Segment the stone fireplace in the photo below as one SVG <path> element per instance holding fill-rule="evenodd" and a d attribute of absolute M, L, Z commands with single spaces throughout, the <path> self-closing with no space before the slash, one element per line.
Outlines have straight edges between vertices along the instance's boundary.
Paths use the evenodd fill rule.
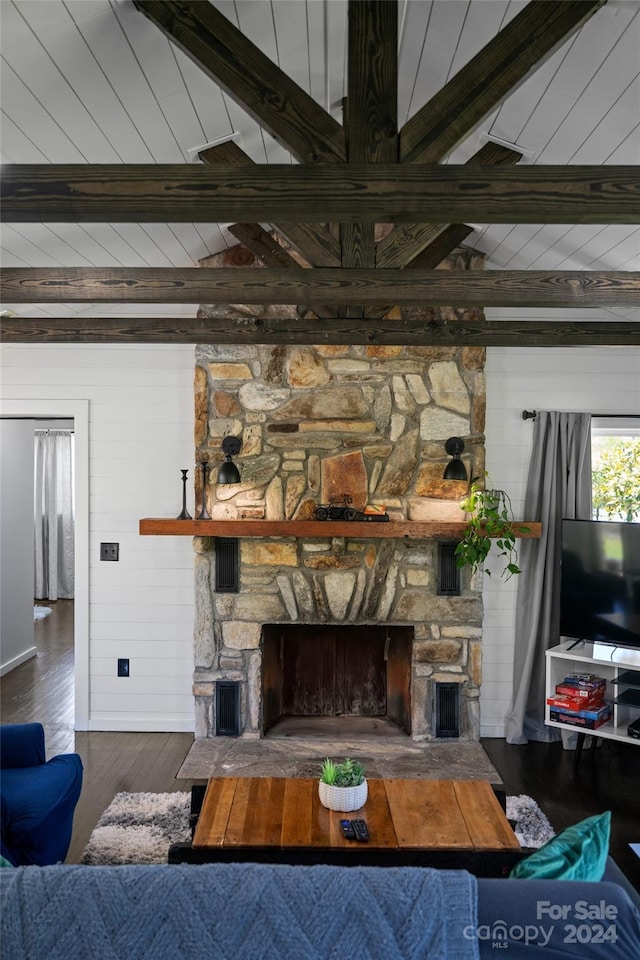
<path fill-rule="evenodd" d="M 441 590 L 438 539 L 375 535 L 335 536 L 328 520 L 321 535 L 242 538 L 238 545 L 238 586 L 228 593 L 216 588 L 215 538 L 194 537 L 196 610 L 194 687 L 197 737 L 215 737 L 215 685 L 218 680 L 237 681 L 240 698 L 240 732 L 243 737 L 262 737 L 281 715 L 384 715 L 415 740 L 433 739 L 436 685 L 458 684 L 461 739 L 478 740 L 482 626 L 481 582 L 461 571 L 459 596 Z M 470 478 L 484 471 L 485 356 L 482 348 L 318 345 L 314 346 L 198 346 L 195 375 L 196 458 L 211 465 L 206 504 L 212 519 L 313 520 L 316 505 L 348 498 L 358 512 L 368 504 L 385 509 L 392 521 L 463 520 L 459 505 L 467 484 L 443 479 L 446 438 L 459 435 L 465 442 L 463 457 Z M 240 484 L 216 485 L 223 436 L 240 436 L 243 446 L 236 460 L 241 476 Z M 201 507 L 202 479 L 196 477 L 196 513 Z M 447 310 L 430 312 L 445 322 Z"/>
<path fill-rule="evenodd" d="M 390 720 L 401 731 L 411 734 L 411 666 L 413 643 L 413 628 L 346 624 L 301 625 L 280 623 L 264 625 L 262 633 L 262 704 L 263 726 L 265 734 L 284 717 L 364 717 Z"/>

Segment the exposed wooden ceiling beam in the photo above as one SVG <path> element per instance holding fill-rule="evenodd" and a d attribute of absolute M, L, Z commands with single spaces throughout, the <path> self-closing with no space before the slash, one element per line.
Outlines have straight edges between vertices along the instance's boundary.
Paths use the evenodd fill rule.
<path fill-rule="evenodd" d="M 406 267 L 426 248 L 437 240 L 448 228 L 448 224 L 422 224 L 398 225 L 377 244 L 376 253 L 376 265 L 380 267 Z M 469 160 L 466 165 L 516 165 L 521 158 L 522 154 L 499 144 L 487 142 Z M 434 265 L 440 262 L 451 250 L 448 250 Z M 438 245 L 442 248 L 442 242 Z"/>
<path fill-rule="evenodd" d="M 301 265 L 276 241 L 272 235 L 259 224 L 255 223 L 233 224 L 228 229 L 231 234 L 260 260 L 265 266 L 280 267 L 297 270 L 302 269 Z"/>
<path fill-rule="evenodd" d="M 320 344 L 438 346 L 526 346 L 547 347 L 593 345 L 628 346 L 640 344 L 640 323 L 629 322 L 473 321 L 440 324 L 414 320 L 375 320 L 335 319 L 328 323 L 305 318 L 292 324 L 291 320 L 271 317 L 267 319 L 152 318 L 29 318 L 16 316 L 0 320 L 0 329 L 4 343 L 50 343 L 61 342 L 104 343 L 148 343 L 289 344 L 293 345 Z"/>
<path fill-rule="evenodd" d="M 7 222 L 282 222 L 396 222 L 579 223 L 636 223 L 640 221 L 640 169 L 636 166 L 531 165 L 526 167 L 404 164 L 256 165 L 236 168 L 225 165 L 124 165 L 120 164 L 80 165 L 7 165 L 2 168 L 2 221 Z"/>
<path fill-rule="evenodd" d="M 237 224 L 229 226 L 229 232 L 267 266 L 276 267 L 283 267 L 290 270 L 298 270 L 303 269 L 298 263 L 277 241 L 271 234 L 263 229 L 260 224 Z M 318 318 L 330 318 L 334 315 L 335 311 L 328 307 L 314 306 L 313 311 Z"/>
<path fill-rule="evenodd" d="M 288 224 L 272 224 L 273 228 L 279 233 L 313 266 L 325 266 L 329 267 L 341 265 L 340 246 L 330 233 L 328 228 L 320 224 Z M 241 166 L 254 165 L 251 159 L 234 141 L 227 141 L 200 152 L 199 157 L 206 163 L 223 163 Z"/>
<path fill-rule="evenodd" d="M 347 155 L 350 162 L 393 163 L 398 161 L 397 92 L 397 78 L 398 12 L 396 0 L 377 0 L 373 3 L 350 0 L 348 8 L 348 56 L 347 97 L 349 105 Z"/>
<path fill-rule="evenodd" d="M 464 224 L 455 224 L 451 225 L 433 225 L 433 239 L 423 250 L 406 265 L 403 269 L 434 269 L 473 232 L 473 228 Z M 369 307 L 365 315 L 371 317 L 383 317 L 392 308 L 388 305 L 384 307 L 376 308 Z"/>
<path fill-rule="evenodd" d="M 449 223 L 409 223 L 398 225 L 386 236 L 378 242 L 376 253 L 376 265 L 380 268 L 407 268 L 421 252 L 445 232 L 450 225 Z M 468 232 L 472 232 L 473 228 L 469 228 Z"/>
<path fill-rule="evenodd" d="M 509 94 L 562 43 L 595 13 L 607 0 L 531 0 L 524 9 L 517 15 L 425 105 L 409 120 L 400 132 L 400 160 L 407 162 L 435 162 L 443 158 L 463 139 Z"/>
<path fill-rule="evenodd" d="M 398 13 L 396 0 L 380 0 L 374 4 L 351 1 L 348 7 L 348 51 L 347 108 L 345 120 L 347 156 L 349 162 L 380 163 L 396 163 L 398 158 L 397 115 L 397 47 Z M 375 267 L 374 223 L 341 223 L 342 267 Z M 351 307 L 350 315 L 354 317 L 356 308 Z"/>
<path fill-rule="evenodd" d="M 640 273 L 626 272 L 474 271 L 350 269 L 304 269 L 300 270 L 240 268 L 9 268 L 0 269 L 0 299 L 6 303 L 120 302 L 125 303 L 213 303 L 292 304 L 313 308 L 312 303 L 393 305 L 499 306 L 640 306 Z"/>
<path fill-rule="evenodd" d="M 237 102 L 300 161 L 340 161 L 345 159 L 344 134 L 340 124 L 271 60 L 210 3 L 197 0 L 133 0 L 137 9 L 147 17 L 233 99 Z"/>
<path fill-rule="evenodd" d="M 460 246 L 473 231 L 472 227 L 465 224 L 453 224 L 446 226 L 404 269 L 435 269 L 455 248 Z"/>
<path fill-rule="evenodd" d="M 466 163 L 467 166 L 479 165 L 484 166 L 498 166 L 505 165 L 509 166 L 517 164 L 522 157 L 522 153 L 500 143 L 488 140 L 482 146 Z"/>
<path fill-rule="evenodd" d="M 318 224 L 285 224 L 281 230 L 277 225 L 272 225 L 273 229 L 288 240 L 287 233 L 294 238 L 288 242 L 313 266 L 340 266 L 340 247 L 331 235 L 328 228 Z M 277 266 L 301 269 L 296 260 L 257 222 L 231 225 L 228 231 L 267 266 Z M 234 141 L 227 141 L 200 152 L 199 157 L 206 163 L 222 162 L 237 165 L 252 165 L 253 161 Z M 315 306 L 314 313 L 319 317 L 332 316 L 332 309 Z"/>
<path fill-rule="evenodd" d="M 303 223 L 279 221 L 275 223 L 271 222 L 271 226 L 289 242 L 291 246 L 307 260 L 312 267 L 337 267 L 341 265 L 341 255 L 340 244 L 332 235 L 328 227 L 320 223 Z"/>

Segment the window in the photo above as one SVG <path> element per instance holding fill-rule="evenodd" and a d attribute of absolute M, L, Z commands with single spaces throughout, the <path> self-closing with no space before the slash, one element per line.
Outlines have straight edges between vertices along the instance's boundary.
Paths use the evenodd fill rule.
<path fill-rule="evenodd" d="M 592 444 L 592 514 L 594 519 L 640 522 L 640 416 L 634 417 L 593 417 L 591 430 Z"/>

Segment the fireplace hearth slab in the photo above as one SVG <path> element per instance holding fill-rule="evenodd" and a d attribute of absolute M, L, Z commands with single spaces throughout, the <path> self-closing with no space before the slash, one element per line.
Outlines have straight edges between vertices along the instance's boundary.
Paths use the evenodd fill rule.
<path fill-rule="evenodd" d="M 389 737 L 382 739 L 308 739 L 288 737 L 255 739 L 218 737 L 196 739 L 177 774 L 178 779 L 207 779 L 220 776 L 249 777 L 319 777 L 320 765 L 324 757 L 339 758 L 350 756 L 362 762 L 370 778 L 485 780 L 498 788 L 504 787 L 501 778 L 479 742 L 414 742 L 405 736 Z"/>
<path fill-rule="evenodd" d="M 269 729 L 265 735 L 267 739 L 275 738 L 300 739 L 315 739 L 339 742 L 346 740 L 364 741 L 393 738 L 397 743 L 410 744 L 411 740 L 395 722 L 386 717 L 350 716 L 322 716 L 320 717 L 283 717 Z"/>

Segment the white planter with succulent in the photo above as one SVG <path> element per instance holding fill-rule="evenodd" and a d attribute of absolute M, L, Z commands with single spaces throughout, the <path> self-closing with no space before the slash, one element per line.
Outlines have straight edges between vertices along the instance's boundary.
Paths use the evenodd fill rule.
<path fill-rule="evenodd" d="M 319 783 L 319 796 L 321 804 L 331 810 L 345 812 L 358 810 L 365 804 L 368 794 L 368 788 L 362 765 L 346 757 L 342 763 L 336 763 L 327 758 L 322 765 L 321 775 Z"/>

